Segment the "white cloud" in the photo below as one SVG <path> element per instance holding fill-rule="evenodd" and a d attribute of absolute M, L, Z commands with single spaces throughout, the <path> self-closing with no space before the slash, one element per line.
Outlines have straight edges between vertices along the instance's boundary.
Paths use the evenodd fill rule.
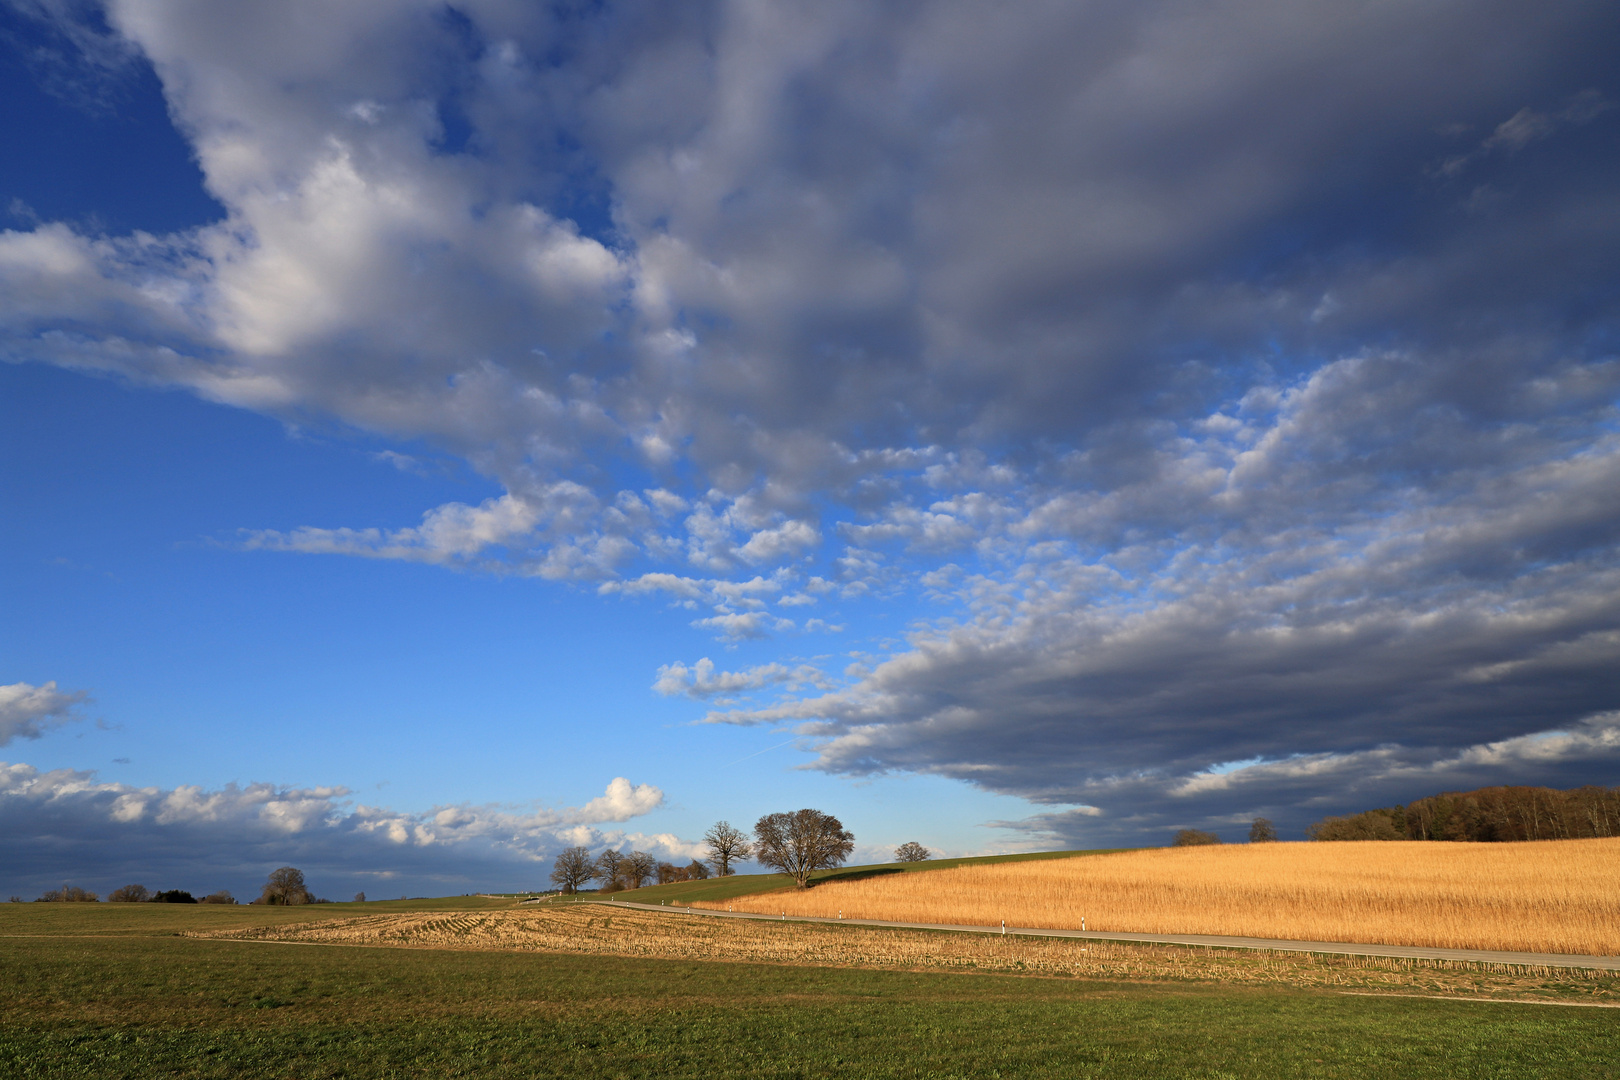
<path fill-rule="evenodd" d="M 664 804 L 659 788 L 615 777 L 603 795 L 578 808 L 530 809 L 460 804 L 411 814 L 353 802 L 351 790 L 341 787 L 294 788 L 264 783 L 208 789 L 193 784 L 167 789 L 98 781 L 94 773 L 69 770 L 41 771 L 25 764 L 0 763 L 0 812 L 8 823 L 0 842 L 0 856 L 13 886 L 82 877 L 178 875 L 189 881 L 258 874 L 292 859 L 325 880 L 388 874 L 423 882 L 521 879 L 531 886 L 543 883 L 542 867 L 562 848 L 577 843 L 594 846 L 621 842 L 624 832 L 600 827 L 642 816 Z M 692 845 L 661 833 L 645 841 L 670 854 L 684 854 Z"/>
<path fill-rule="evenodd" d="M 774 685 L 784 685 L 790 691 L 808 687 L 826 687 L 830 685 L 825 676 L 811 665 L 802 664 L 791 667 L 775 662 L 733 672 L 718 671 L 712 661 L 705 656 L 689 667 L 680 661 L 660 666 L 652 688 L 663 696 L 683 695 L 698 700 L 725 694 L 750 692 Z"/>
<path fill-rule="evenodd" d="M 0 747 L 18 738 L 38 739 L 48 730 L 74 719 L 74 708 L 89 698 L 86 691 L 65 692 L 58 690 L 56 681 L 37 686 L 22 682 L 0 686 Z"/>
<path fill-rule="evenodd" d="M 795 623 L 791 620 L 756 611 L 743 613 L 731 613 L 712 616 L 692 621 L 691 625 L 698 628 L 714 631 L 720 639 L 732 641 L 764 639 L 771 632 L 784 632 L 794 628 Z"/>
<path fill-rule="evenodd" d="M 480 0 L 459 6 L 471 52 L 413 5 L 148 2 L 110 7 L 111 35 L 47 9 L 91 53 L 149 58 L 226 220 L 173 236 L 98 236 L 55 221 L 0 233 L 0 354 L 171 387 L 289 420 L 308 418 L 467 460 L 496 493 L 427 510 L 420 522 L 247 529 L 248 548 L 401 559 L 599 584 L 603 595 L 664 595 L 728 643 L 795 629 L 779 611 L 822 598 L 805 630 L 864 629 L 865 605 L 923 597 L 938 615 L 852 685 L 723 717 L 819 723 L 822 766 L 843 772 L 917 769 L 1060 802 L 1098 776 L 1191 775 L 1210 760 L 1334 760 L 1401 739 L 1446 753 L 1523 738 L 1610 708 L 1620 640 L 1620 475 L 1612 305 L 1618 250 L 1610 98 L 1590 90 L 1608 70 L 1568 43 L 1613 37 L 1602 5 L 1540 5 L 1508 23 L 1465 5 L 1317 5 L 1251 0 L 1176 9 L 1038 3 L 1014 18 L 968 5 L 723 5 L 694 18 L 632 3 L 607 20 Z M 440 102 L 453 91 L 475 133 L 476 153 L 444 146 Z M 566 216 L 578 194 L 610 207 L 611 237 Z M 1479 213 L 1436 210 L 1465 167 Z M 401 844 L 442 827 L 390 818 Z"/>
<path fill-rule="evenodd" d="M 580 823 L 596 823 L 612 821 L 622 821 L 648 813 L 663 803 L 664 797 L 661 790 L 649 784 L 633 785 L 623 777 L 614 779 L 609 785 L 605 794 L 591 801 L 567 817 Z"/>

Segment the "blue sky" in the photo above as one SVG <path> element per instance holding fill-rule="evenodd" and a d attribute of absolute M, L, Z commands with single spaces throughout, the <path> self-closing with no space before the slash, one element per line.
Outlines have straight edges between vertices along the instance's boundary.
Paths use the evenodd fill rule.
<path fill-rule="evenodd" d="M 809 805 L 841 815 L 870 860 L 913 838 L 943 853 L 1155 843 L 1190 825 L 1238 839 L 1260 813 L 1294 836 L 1320 816 L 1486 783 L 1614 783 L 1620 754 L 1620 483 L 1616 15 L 1595 4 L 1538 13 L 1468 2 L 1408 10 L 1248 2 L 1103 12 L 1040 4 L 994 18 L 973 5 L 442 5 L 250 5 L 12 0 L 0 9 L 0 361 L 0 847 L 8 894 L 73 883 L 252 891 L 270 868 L 293 861 L 323 893 L 438 893 L 538 885 L 563 845 L 637 845 L 684 862 L 709 824 Z"/>

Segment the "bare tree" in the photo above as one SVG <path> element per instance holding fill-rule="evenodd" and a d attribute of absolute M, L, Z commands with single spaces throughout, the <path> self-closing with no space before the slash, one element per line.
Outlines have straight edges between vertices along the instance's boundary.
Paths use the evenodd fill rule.
<path fill-rule="evenodd" d="M 146 902 L 152 897 L 150 891 L 146 886 L 138 884 L 130 884 L 114 890 L 108 895 L 108 902 Z"/>
<path fill-rule="evenodd" d="M 271 905 L 299 905 L 311 903 L 314 898 L 307 889 L 303 873 L 294 867 L 286 866 L 273 871 L 269 876 L 257 903 Z"/>
<path fill-rule="evenodd" d="M 1216 845 L 1222 843 L 1218 836 L 1206 831 L 1194 829 L 1183 829 L 1176 834 L 1172 846 L 1195 846 Z"/>
<path fill-rule="evenodd" d="M 59 890 L 50 890 L 39 897 L 37 902 L 99 902 L 99 895 L 79 887 L 65 885 Z"/>
<path fill-rule="evenodd" d="M 749 859 L 753 851 L 746 834 L 724 821 L 720 821 L 704 835 L 704 840 L 711 852 L 707 861 L 721 878 L 735 873 L 731 864 Z"/>
<path fill-rule="evenodd" d="M 622 887 L 621 878 L 624 873 L 626 857 L 622 852 L 610 849 L 602 852 L 596 862 L 596 876 L 605 882 L 604 891 L 614 891 Z"/>
<path fill-rule="evenodd" d="M 930 860 L 933 854 L 925 847 L 915 840 L 903 844 L 895 849 L 895 862 L 908 863 Z"/>
<path fill-rule="evenodd" d="M 233 895 L 228 890 L 219 890 L 202 898 L 199 903 L 210 904 L 220 904 L 233 905 L 237 903 Z"/>
<path fill-rule="evenodd" d="M 1257 817 L 1252 822 L 1249 834 L 1249 843 L 1259 843 L 1278 842 L 1278 837 L 1272 822 L 1268 819 L 1263 817 Z"/>
<path fill-rule="evenodd" d="M 762 816 L 755 826 L 755 858 L 766 866 L 792 876 L 800 888 L 808 888 L 812 871 L 841 866 L 854 847 L 854 835 L 845 830 L 838 818 L 813 809 L 802 809 L 789 813 L 777 813 Z"/>
<path fill-rule="evenodd" d="M 354 894 L 353 902 L 358 903 L 362 903 L 366 902 L 366 894 L 362 891 Z"/>
<path fill-rule="evenodd" d="M 555 866 L 550 875 L 550 880 L 559 886 L 564 893 L 573 894 L 583 885 L 597 876 L 596 864 L 592 860 L 588 850 L 582 846 L 575 846 L 566 849 L 557 856 Z M 362 895 L 356 899 L 364 899 Z"/>
<path fill-rule="evenodd" d="M 709 868 L 701 861 L 694 859 L 684 870 L 685 880 L 706 880 L 709 876 Z"/>
<path fill-rule="evenodd" d="M 632 852 L 623 862 L 622 871 L 630 888 L 639 888 L 656 873 L 657 861 L 651 854 L 637 850 Z"/>

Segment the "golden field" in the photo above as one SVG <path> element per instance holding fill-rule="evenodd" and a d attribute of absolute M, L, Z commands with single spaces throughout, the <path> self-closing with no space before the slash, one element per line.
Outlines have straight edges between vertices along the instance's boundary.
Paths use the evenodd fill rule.
<path fill-rule="evenodd" d="M 1490 844 L 1399 842 L 1283 843 L 1158 849 L 1050 860 L 972 865 L 929 872 L 899 873 L 698 905 L 757 912 L 950 924 L 1066 928 L 1100 931 L 1215 935 L 1599 955 L 1620 955 L 1620 838 Z"/>

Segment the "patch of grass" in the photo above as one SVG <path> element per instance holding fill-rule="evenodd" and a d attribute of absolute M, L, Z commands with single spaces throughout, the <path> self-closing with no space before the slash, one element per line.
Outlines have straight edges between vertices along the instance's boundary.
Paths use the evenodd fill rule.
<path fill-rule="evenodd" d="M 169 937 L 75 937 L 0 940 L 0 1075 L 26 1080 L 78 1078 L 373 1077 L 1233 1077 L 1614 1077 L 1620 1057 L 1620 1026 L 1610 1010 L 1359 997 L 1274 988 L 1180 986 L 590 956 L 268 945 Z"/>
<path fill-rule="evenodd" d="M 783 874 L 738 874 L 727 877 L 646 887 L 601 896 L 605 898 L 643 903 L 682 904 L 701 901 L 716 902 L 797 887 L 792 878 Z M 921 862 L 872 864 L 817 871 L 811 875 L 811 883 L 849 882 L 901 873 L 915 873 L 949 869 L 960 866 L 1034 861 L 1088 855 L 1110 854 L 1135 849 L 1093 849 L 1089 850 L 1059 851 L 925 860 Z M 569 902 L 570 898 L 559 898 L 557 902 Z"/>

